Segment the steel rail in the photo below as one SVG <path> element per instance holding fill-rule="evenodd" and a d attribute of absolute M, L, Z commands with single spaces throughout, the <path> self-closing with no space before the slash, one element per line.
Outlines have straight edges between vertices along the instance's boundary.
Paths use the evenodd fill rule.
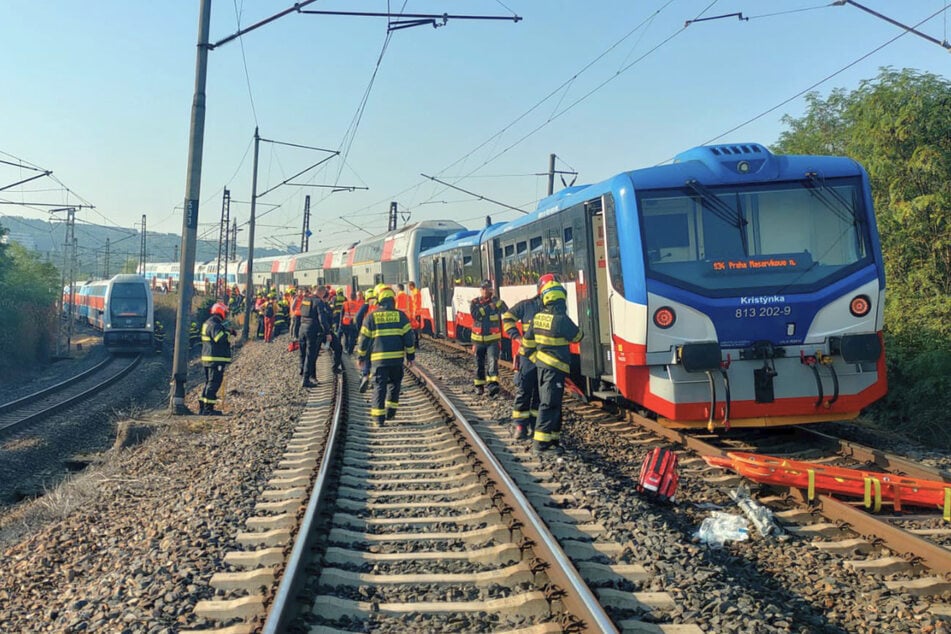
<path fill-rule="evenodd" d="M 522 523 L 520 530 L 535 543 L 540 559 L 554 561 L 557 565 L 545 570 L 551 580 L 567 593 L 561 600 L 565 605 L 566 611 L 582 619 L 585 627 L 608 633 L 619 631 L 545 524 L 528 500 L 460 410 L 455 406 L 434 380 L 419 365 L 414 365 L 410 370 L 431 392 L 454 417 L 478 459 L 491 468 L 494 477 L 500 480 L 502 485 L 499 491 L 508 506 L 512 508 L 512 515 Z"/>
<path fill-rule="evenodd" d="M 296 616 L 290 608 L 291 601 L 298 593 L 306 576 L 304 573 L 305 555 L 311 548 L 316 538 L 315 527 L 318 511 L 322 506 L 329 491 L 327 485 L 334 456 L 342 444 L 341 436 L 343 412 L 345 401 L 345 374 L 338 374 L 334 377 L 337 383 L 335 394 L 336 401 L 327 440 L 316 479 L 292 550 L 273 601 L 269 609 L 267 619 L 262 630 L 263 634 L 281 634 L 287 631 Z"/>
<path fill-rule="evenodd" d="M 866 537 L 870 536 L 881 540 L 888 548 L 897 553 L 906 554 L 919 558 L 924 565 L 938 573 L 945 574 L 951 571 L 951 552 L 945 548 L 933 543 L 851 505 L 826 494 L 818 494 L 815 501 L 821 514 L 831 520 L 845 525 L 850 529 Z M 802 490 L 792 487 L 777 487 L 781 490 L 785 489 L 789 496 L 806 506 L 810 503 Z"/>
<path fill-rule="evenodd" d="M 104 381 L 98 383 L 79 393 L 32 414 L 4 425 L 0 429 L 0 433 L 4 433 L 26 424 L 51 415 L 59 411 L 67 408 L 103 390 L 131 372 L 141 361 L 142 355 L 137 355 L 130 364 Z M 59 391 L 76 382 L 71 380 L 60 385 Z M 36 398 L 24 404 L 29 404 L 40 399 Z M 53 393 L 45 390 L 45 395 L 49 396 Z M 100 369 L 105 364 L 99 364 L 95 369 Z M 108 359 L 108 363 L 115 359 Z M 87 371 L 84 375 L 89 375 Z"/>
<path fill-rule="evenodd" d="M 0 414 L 13 411 L 33 402 L 37 401 L 70 385 L 80 381 L 89 376 L 94 374 L 113 361 L 113 357 L 107 357 L 104 361 L 66 380 L 13 401 L 0 405 Z"/>

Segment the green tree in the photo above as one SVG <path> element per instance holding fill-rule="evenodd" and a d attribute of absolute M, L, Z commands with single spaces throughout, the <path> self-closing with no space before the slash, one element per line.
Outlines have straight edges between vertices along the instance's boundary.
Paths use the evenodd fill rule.
<path fill-rule="evenodd" d="M 10 371 L 23 364 L 32 364 L 47 359 L 57 333 L 56 299 L 61 290 L 59 273 L 53 265 L 42 261 L 18 244 L 0 244 L 0 352 L 0 370 Z M 0 240 L 7 230 L 0 226 Z"/>
<path fill-rule="evenodd" d="M 951 372 L 951 181 L 951 82 L 930 73 L 882 68 L 876 78 L 864 81 L 851 93 L 837 88 L 825 100 L 814 93 L 807 96 L 807 112 L 802 118 L 783 117 L 788 130 L 782 133 L 773 150 L 782 153 L 836 154 L 849 156 L 860 162 L 869 173 L 886 270 L 887 287 L 885 317 L 889 370 L 890 394 L 877 416 L 906 426 L 920 424 L 948 406 L 946 378 Z M 932 431 L 946 441 L 949 437 L 940 417 Z"/>

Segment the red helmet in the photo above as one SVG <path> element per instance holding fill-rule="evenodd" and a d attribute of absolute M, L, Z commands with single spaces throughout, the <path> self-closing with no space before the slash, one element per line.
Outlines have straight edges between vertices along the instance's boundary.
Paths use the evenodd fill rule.
<path fill-rule="evenodd" d="M 540 296 L 543 290 L 546 285 L 552 282 L 559 282 L 557 275 L 553 273 L 548 273 L 539 277 L 537 284 L 537 291 Z"/>
<path fill-rule="evenodd" d="M 218 315 L 223 319 L 227 318 L 228 312 L 228 307 L 224 303 L 220 302 L 216 302 L 210 309 L 210 313 L 213 315 Z"/>

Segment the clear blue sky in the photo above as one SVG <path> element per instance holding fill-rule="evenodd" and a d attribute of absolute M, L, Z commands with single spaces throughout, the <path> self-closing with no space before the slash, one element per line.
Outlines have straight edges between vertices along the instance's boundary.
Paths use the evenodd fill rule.
<path fill-rule="evenodd" d="M 803 114 L 801 91 L 838 72 L 814 89 L 825 95 L 835 87 L 853 89 L 883 66 L 917 69 L 948 77 L 951 56 L 939 46 L 909 34 L 870 54 L 903 31 L 856 8 L 828 6 L 820 0 L 455 0 L 392 0 L 392 11 L 522 16 L 521 23 L 451 20 L 445 28 L 417 27 L 392 33 L 355 135 L 347 132 L 370 82 L 387 34 L 385 19 L 289 15 L 210 53 L 199 234 L 219 217 L 222 188 L 228 185 L 236 202 L 251 199 L 251 139 L 256 124 L 267 139 L 348 151 L 345 166 L 336 158 L 298 181 L 370 187 L 368 191 L 329 193 L 330 189 L 281 187 L 259 201 L 259 244 L 298 243 L 304 195 L 312 195 L 312 252 L 367 235 L 340 220 L 341 216 L 373 233 L 384 230 L 390 199 L 415 219 L 452 218 L 476 227 L 487 214 L 500 221 L 518 214 L 424 180 L 419 173 L 435 175 L 487 197 L 529 210 L 546 192 L 548 155 L 559 155 L 558 168 L 580 171 L 578 183 L 598 181 L 618 172 L 667 161 L 682 150 L 715 140 L 774 143 L 783 129 L 781 116 Z M 22 159 L 47 169 L 76 194 L 97 207 L 79 214 L 84 221 L 132 227 L 146 213 L 150 231 L 181 232 L 199 1 L 8 0 L 0 6 L 0 78 L 0 160 Z M 213 0 L 211 38 L 215 41 L 294 4 L 289 0 Z M 947 0 L 864 0 L 864 4 L 910 26 L 939 11 L 919 29 L 940 40 L 948 40 Z M 266 143 L 261 145 L 259 191 L 264 191 L 326 155 Z M 76 203 L 55 182 L 45 179 L 0 192 L 1 200 Z M 321 0 L 309 9 L 383 11 L 388 4 L 377 0 Z M 3 205 L 0 214 L 47 218 L 45 210 Z M 32 173 L 0 165 L 0 188 Z M 683 26 L 687 20 L 738 12 L 751 19 L 726 18 Z M 235 202 L 231 214 L 246 222 L 249 206 Z"/>

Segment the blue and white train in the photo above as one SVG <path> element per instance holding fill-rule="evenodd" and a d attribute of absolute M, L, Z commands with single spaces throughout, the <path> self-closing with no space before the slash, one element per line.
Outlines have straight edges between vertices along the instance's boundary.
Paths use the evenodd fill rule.
<path fill-rule="evenodd" d="M 887 392 L 882 332 L 885 284 L 883 263 L 867 173 L 856 161 L 841 157 L 775 155 L 759 144 L 745 143 L 694 148 L 678 156 L 673 164 L 624 172 L 597 184 L 569 188 L 541 201 L 534 212 L 511 222 L 457 235 L 419 257 L 424 316 L 435 333 L 466 339 L 468 300 L 478 292 L 479 279 L 490 278 L 508 305 L 534 294 L 537 277 L 549 271 L 559 274 L 569 293 L 569 312 L 586 336 L 577 348 L 572 378 L 585 395 L 619 399 L 645 407 L 671 427 L 768 426 L 851 419 Z"/>

